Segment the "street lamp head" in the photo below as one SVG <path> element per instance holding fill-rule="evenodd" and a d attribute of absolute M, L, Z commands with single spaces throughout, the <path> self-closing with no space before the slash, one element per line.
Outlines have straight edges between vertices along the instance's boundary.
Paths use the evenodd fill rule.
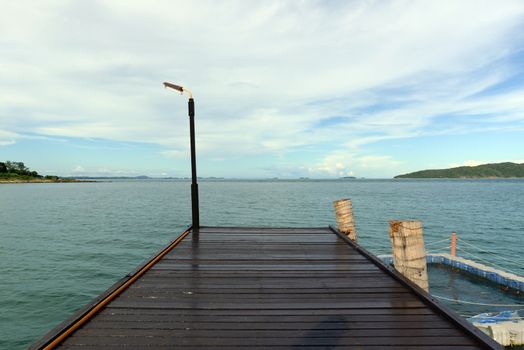
<path fill-rule="evenodd" d="M 176 90 L 182 93 L 183 91 L 184 90 L 182 86 L 179 86 L 168 82 L 164 82 L 163 84 L 165 88 L 171 88 Z"/>
<path fill-rule="evenodd" d="M 189 97 L 191 99 L 193 98 L 192 93 L 190 90 L 181 86 L 173 84 L 168 82 L 164 82 L 163 84 L 165 88 L 170 88 L 180 92 L 181 94 L 186 93 Z"/>

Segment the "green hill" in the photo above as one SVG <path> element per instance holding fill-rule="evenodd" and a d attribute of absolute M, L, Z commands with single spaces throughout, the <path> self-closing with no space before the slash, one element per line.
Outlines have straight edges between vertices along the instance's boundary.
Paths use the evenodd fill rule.
<path fill-rule="evenodd" d="M 506 162 L 502 163 L 485 164 L 477 166 L 464 166 L 447 169 L 442 169 L 424 170 L 401 175 L 395 176 L 395 178 L 524 178 L 524 164 L 518 164 L 510 162 Z"/>
<path fill-rule="evenodd" d="M 0 162 L 0 184 L 19 183 L 38 183 L 61 182 L 87 182 L 73 179 L 64 179 L 57 176 L 49 175 L 43 176 L 39 174 L 35 171 L 30 170 L 23 162 L 17 162 L 7 161 L 5 162 Z"/>

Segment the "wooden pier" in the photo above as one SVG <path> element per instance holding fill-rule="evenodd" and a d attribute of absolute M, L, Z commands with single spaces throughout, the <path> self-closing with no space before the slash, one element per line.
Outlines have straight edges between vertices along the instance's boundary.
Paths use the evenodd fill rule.
<path fill-rule="evenodd" d="M 34 344 L 31 349 L 204 349 L 380 349 L 502 349 L 497 343 L 433 299 L 429 295 L 333 228 L 252 228 L 202 227 L 198 235 L 188 230 L 153 257 Z"/>

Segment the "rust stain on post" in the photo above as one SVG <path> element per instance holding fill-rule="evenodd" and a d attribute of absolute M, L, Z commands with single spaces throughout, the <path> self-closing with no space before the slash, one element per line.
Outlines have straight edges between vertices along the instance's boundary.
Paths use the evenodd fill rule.
<path fill-rule="evenodd" d="M 426 254 L 424 245 L 422 223 L 419 221 L 398 221 L 394 220 L 390 222 L 390 234 L 395 268 L 402 274 L 423 289 L 428 292 L 428 282 L 426 258 Z"/>
<path fill-rule="evenodd" d="M 457 237 L 456 232 L 452 232 L 451 243 L 451 256 L 456 256 L 456 245 Z"/>
<path fill-rule="evenodd" d="M 353 216 L 352 207 L 352 203 L 350 199 L 343 199 L 332 202 L 336 212 L 336 220 L 338 225 L 338 229 L 343 233 L 347 235 L 352 241 L 357 242 L 357 236 Z"/>

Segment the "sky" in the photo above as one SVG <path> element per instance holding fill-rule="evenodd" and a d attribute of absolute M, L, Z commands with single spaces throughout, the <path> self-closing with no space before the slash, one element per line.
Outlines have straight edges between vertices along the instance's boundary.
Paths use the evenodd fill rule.
<path fill-rule="evenodd" d="M 201 177 L 257 178 L 337 178 L 343 176 L 386 178 L 416 170 L 507 161 L 524 163 L 524 1 L 441 0 L 431 1 L 248 1 L 129 1 L 52 1 L 0 0 L 0 160 L 22 161 L 38 173 L 66 176 L 117 176 L 190 177 L 187 97 L 162 87 L 164 80 L 190 88 L 195 98 L 198 172 Z"/>

